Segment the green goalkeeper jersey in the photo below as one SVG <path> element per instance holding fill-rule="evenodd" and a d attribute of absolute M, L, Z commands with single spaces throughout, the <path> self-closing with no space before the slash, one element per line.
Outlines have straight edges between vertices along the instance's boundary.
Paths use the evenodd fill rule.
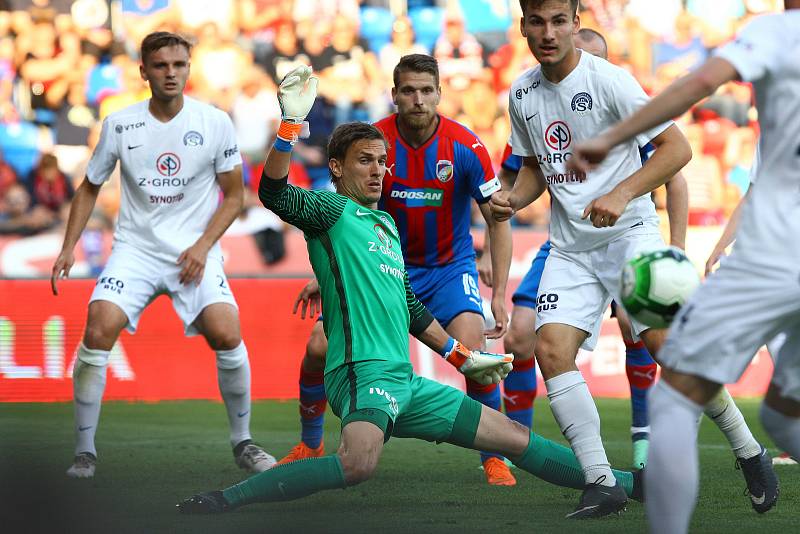
<path fill-rule="evenodd" d="M 326 373 L 346 363 L 367 360 L 409 361 L 408 333 L 421 333 L 434 319 L 412 292 L 404 264 L 398 232 L 391 216 L 383 211 L 368 209 L 337 193 L 326 191 L 309 191 L 287 184 L 286 180 L 262 178 L 259 193 L 262 203 L 281 218 L 304 232 L 311 264 L 320 286 L 324 315 L 324 328 L 328 341 Z"/>

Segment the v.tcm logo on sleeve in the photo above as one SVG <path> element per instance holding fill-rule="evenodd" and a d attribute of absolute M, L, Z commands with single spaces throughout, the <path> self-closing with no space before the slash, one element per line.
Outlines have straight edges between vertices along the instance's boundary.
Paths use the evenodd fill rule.
<path fill-rule="evenodd" d="M 179 157 L 173 153 L 162 153 L 157 159 L 156 163 L 157 171 L 163 176 L 171 177 L 176 175 L 181 170 L 181 162 Z"/>

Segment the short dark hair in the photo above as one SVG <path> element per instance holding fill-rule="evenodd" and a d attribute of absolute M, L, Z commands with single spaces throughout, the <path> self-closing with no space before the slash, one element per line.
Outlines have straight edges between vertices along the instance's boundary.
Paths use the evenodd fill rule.
<path fill-rule="evenodd" d="M 378 140 L 382 141 L 388 150 L 388 143 L 383 134 L 378 128 L 371 124 L 362 122 L 350 122 L 344 123 L 335 128 L 331 136 L 327 146 L 327 153 L 329 161 L 333 159 L 343 162 L 350 147 L 356 142 L 362 140 Z M 331 181 L 335 183 L 340 179 L 331 174 Z"/>
<path fill-rule="evenodd" d="M 436 59 L 432 56 L 424 54 L 410 54 L 402 57 L 394 69 L 393 74 L 393 82 L 396 89 L 398 87 L 400 74 L 405 72 L 426 73 L 431 74 L 434 78 L 437 88 L 440 82 L 438 63 Z"/>
<path fill-rule="evenodd" d="M 140 51 L 140 58 L 143 64 L 151 54 L 164 47 L 177 46 L 182 46 L 186 49 L 187 53 L 191 54 L 192 44 L 185 38 L 175 33 L 159 31 L 148 34 L 142 41 Z"/>
<path fill-rule="evenodd" d="M 520 6 L 524 16 L 525 9 L 528 5 L 532 5 L 533 7 L 537 7 L 541 5 L 545 0 L 519 0 Z M 579 5 L 579 0 L 561 0 L 564 2 L 569 4 L 571 8 L 573 16 L 574 18 L 577 14 L 577 12 Z"/>
<path fill-rule="evenodd" d="M 603 35 L 599 32 L 595 30 L 588 28 L 582 28 L 578 31 L 577 36 L 587 42 L 590 42 L 594 40 L 599 40 L 602 44 L 606 57 L 608 54 L 608 47 L 607 42 Z"/>

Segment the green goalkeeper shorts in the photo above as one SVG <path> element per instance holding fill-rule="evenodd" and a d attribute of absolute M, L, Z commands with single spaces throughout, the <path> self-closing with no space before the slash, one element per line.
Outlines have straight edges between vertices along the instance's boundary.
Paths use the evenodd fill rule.
<path fill-rule="evenodd" d="M 415 375 L 410 363 L 379 360 L 365 360 L 342 365 L 325 375 L 325 386 L 331 410 L 342 420 L 343 427 L 350 422 L 361 420 L 372 422 L 384 430 L 386 441 L 390 436 L 420 439 L 439 442 L 448 440 L 451 436 L 455 420 L 463 401 L 466 397 L 464 393 L 452 387 Z"/>

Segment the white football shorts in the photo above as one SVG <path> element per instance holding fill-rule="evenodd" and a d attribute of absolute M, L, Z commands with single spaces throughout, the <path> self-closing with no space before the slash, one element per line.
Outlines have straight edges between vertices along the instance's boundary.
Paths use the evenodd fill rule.
<path fill-rule="evenodd" d="M 190 337 L 199 333 L 193 323 L 206 306 L 216 303 L 228 303 L 238 308 L 224 272 L 221 259 L 209 256 L 206 262 L 203 278 L 199 285 L 192 283 L 184 285 L 179 282 L 181 266 L 149 255 L 129 245 L 115 243 L 109 259 L 97 281 L 89 302 L 100 300 L 110 301 L 120 307 L 127 316 L 128 322 L 126 328 L 130 333 L 135 333 L 141 314 L 148 304 L 160 295 L 165 294 L 171 298 L 173 307 L 183 323 L 185 334 Z"/>
<path fill-rule="evenodd" d="M 736 383 L 739 379 L 760 347 L 771 341 L 782 331 L 787 335 L 774 358 L 773 382 L 779 386 L 783 395 L 800 402 L 800 280 L 797 265 L 784 265 L 776 261 L 750 261 L 737 257 L 736 250 L 723 265 L 701 285 L 675 317 L 667 339 L 659 354 L 659 361 L 666 367 L 722 384 Z"/>
<path fill-rule="evenodd" d="M 662 237 L 650 229 L 637 227 L 605 245 L 587 251 L 567 252 L 553 247 L 546 261 L 537 296 L 537 329 L 548 323 L 566 324 L 587 332 L 588 336 L 581 347 L 592 351 L 596 345 L 605 311 L 613 298 L 620 304 L 621 274 L 624 266 L 628 260 L 643 252 L 655 250 L 665 246 Z M 650 327 L 631 318 L 633 332 L 635 336 Z"/>

